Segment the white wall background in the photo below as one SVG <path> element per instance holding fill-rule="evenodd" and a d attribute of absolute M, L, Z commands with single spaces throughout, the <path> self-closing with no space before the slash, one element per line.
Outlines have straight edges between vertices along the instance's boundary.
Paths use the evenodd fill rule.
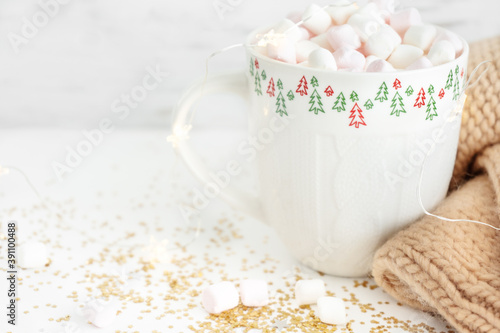
<path fill-rule="evenodd" d="M 249 31 L 256 27 L 277 21 L 290 11 L 303 9 L 313 1 L 285 0 L 187 0 L 64 0 L 57 13 L 15 52 L 9 39 L 12 34 L 21 35 L 22 27 L 42 10 L 38 0 L 1 0 L 0 7 L 0 128 L 31 126 L 52 126 L 74 128 L 95 127 L 98 120 L 110 114 L 111 105 L 122 95 L 141 82 L 148 66 L 159 66 L 169 74 L 160 87 L 149 94 L 123 122 L 123 126 L 168 126 L 173 105 L 190 82 L 204 74 L 205 59 L 212 52 L 229 45 L 241 42 Z M 420 8 L 425 20 L 446 26 L 471 41 L 500 34 L 500 2 L 496 0 L 423 0 L 417 1 L 407 0 L 402 3 Z M 243 67 L 243 49 L 230 51 L 216 58 L 211 64 L 211 71 L 237 69 Z M 214 5 L 225 6 L 227 10 L 219 16 Z M 325 5 L 329 1 L 317 0 L 318 4 Z M 50 3 L 57 0 L 41 0 L 41 3 Z"/>

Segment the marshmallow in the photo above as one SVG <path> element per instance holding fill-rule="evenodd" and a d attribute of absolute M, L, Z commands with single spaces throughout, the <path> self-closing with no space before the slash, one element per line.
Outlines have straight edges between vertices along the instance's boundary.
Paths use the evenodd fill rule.
<path fill-rule="evenodd" d="M 206 311 L 212 314 L 217 314 L 231 309 L 237 306 L 239 302 L 239 297 L 238 292 L 235 287 L 231 282 L 227 281 L 223 281 L 212 285 L 208 287 L 203 291 L 202 298 L 202 304 Z"/>
<path fill-rule="evenodd" d="M 295 289 L 295 297 L 297 302 L 299 306 L 302 305 L 312 304 L 316 303 L 318 299 L 326 294 L 326 291 L 324 283 L 321 279 L 312 279 L 310 280 L 300 280 L 296 282 Z"/>
<path fill-rule="evenodd" d="M 376 20 L 379 24 L 385 24 L 385 20 L 384 19 L 380 14 L 378 7 L 375 3 L 371 2 L 368 3 L 364 5 L 365 6 L 360 7 L 356 13 L 359 14 L 369 16 Z"/>
<path fill-rule="evenodd" d="M 314 34 L 318 35 L 326 31 L 330 27 L 332 20 L 329 14 L 323 9 L 317 5 L 311 3 L 306 9 L 302 15 L 302 20 L 304 21 L 303 25 Z"/>
<path fill-rule="evenodd" d="M 267 282 L 263 280 L 258 280 L 248 279 L 240 282 L 240 293 L 242 304 L 249 307 L 258 307 L 265 306 L 269 303 L 268 289 Z"/>
<path fill-rule="evenodd" d="M 357 49 L 361 46 L 361 42 L 359 37 L 356 33 L 351 25 L 345 24 L 344 25 L 331 27 L 326 33 L 326 38 L 327 36 L 328 41 L 333 49 L 336 50 L 344 46 L 354 48 L 352 49 Z"/>
<path fill-rule="evenodd" d="M 429 51 L 428 56 L 429 59 L 434 66 L 440 65 L 451 61 L 455 59 L 455 49 L 452 43 L 446 40 L 442 40 L 433 44 Z"/>
<path fill-rule="evenodd" d="M 377 59 L 379 60 L 372 61 L 370 65 L 366 67 L 366 72 L 392 72 L 396 71 L 394 67 L 388 62 L 382 59 Z"/>
<path fill-rule="evenodd" d="M 345 24 L 350 17 L 352 15 L 358 10 L 358 6 L 354 3 L 348 0 L 338 0 L 328 7 L 327 6 L 326 10 L 331 17 L 333 21 L 336 25 L 341 25 Z"/>
<path fill-rule="evenodd" d="M 415 61 L 415 62 L 406 68 L 408 70 L 426 69 L 427 68 L 433 67 L 433 65 L 429 59 L 427 58 L 429 57 L 424 56 Z"/>
<path fill-rule="evenodd" d="M 343 325 L 347 323 L 346 312 L 344 301 L 342 299 L 335 297 L 328 297 L 327 296 L 318 298 L 317 303 L 318 308 L 317 313 L 320 320 L 324 323 L 334 325 Z"/>
<path fill-rule="evenodd" d="M 281 38 L 267 44 L 267 55 L 271 58 L 282 61 L 287 63 L 296 64 L 296 56 L 294 44 L 291 40 L 285 37 L 286 38 Z"/>
<path fill-rule="evenodd" d="M 297 42 L 295 45 L 296 55 L 296 59 L 299 63 L 303 62 L 307 60 L 311 52 L 315 50 L 320 48 L 320 46 L 319 45 L 308 40 L 304 40 Z"/>
<path fill-rule="evenodd" d="M 104 328 L 109 326 L 113 323 L 117 316 L 117 313 L 119 309 L 119 304 L 115 301 L 106 301 L 98 299 L 94 299 L 86 303 L 82 311 L 86 319 L 90 322 L 95 326 L 99 328 Z"/>
<path fill-rule="evenodd" d="M 301 21 L 302 17 L 302 13 L 298 11 L 294 11 L 296 12 L 292 12 L 287 15 L 286 18 L 290 20 L 295 23 L 297 23 Z"/>
<path fill-rule="evenodd" d="M 402 36 L 404 35 L 410 26 L 417 25 L 422 25 L 422 20 L 419 11 L 412 7 L 397 12 L 391 15 L 390 20 L 390 25 Z"/>
<path fill-rule="evenodd" d="M 446 40 L 452 43 L 455 49 L 456 55 L 457 57 L 463 51 L 464 45 L 461 39 L 454 33 L 447 30 L 443 30 L 438 33 L 438 35 L 433 43 L 436 43 L 440 41 L 445 40 Z"/>
<path fill-rule="evenodd" d="M 308 40 L 312 37 L 311 36 L 310 32 L 306 29 L 302 27 L 299 27 L 299 29 L 301 33 L 301 39 L 298 41 L 303 40 Z"/>
<path fill-rule="evenodd" d="M 366 42 L 371 35 L 377 32 L 380 28 L 380 23 L 378 22 L 372 17 L 368 15 L 364 15 L 356 13 L 349 18 L 348 22 L 353 28 L 359 36 L 362 42 Z"/>
<path fill-rule="evenodd" d="M 295 43 L 296 42 L 303 39 L 304 35 L 303 33 L 296 24 L 292 21 L 288 19 L 283 19 L 283 20 L 273 27 L 274 32 L 280 34 L 284 34 L 286 38 Z"/>
<path fill-rule="evenodd" d="M 372 1 L 375 5 L 376 4 L 380 11 L 385 11 L 389 13 L 394 13 L 395 9 L 395 0 L 374 0 Z"/>
<path fill-rule="evenodd" d="M 424 52 L 420 48 L 414 47 L 416 46 L 402 44 L 397 47 L 396 48 L 387 61 L 397 69 L 403 69 L 409 66 L 413 63 L 418 59 L 423 56 Z"/>
<path fill-rule="evenodd" d="M 370 55 L 366 57 L 364 69 L 366 70 L 371 63 L 377 60 L 379 60 L 379 58 L 375 56 L 371 55 Z"/>
<path fill-rule="evenodd" d="M 311 52 L 308 58 L 308 63 L 310 67 L 322 69 L 337 70 L 337 65 L 334 57 L 331 52 L 325 49 L 320 48 Z"/>
<path fill-rule="evenodd" d="M 404 39 L 404 43 L 418 47 L 426 52 L 430 48 L 437 34 L 437 30 L 434 26 L 430 25 L 417 25 L 409 27 L 409 28 L 405 34 Z"/>
<path fill-rule="evenodd" d="M 326 32 L 310 39 L 311 42 L 315 43 L 321 47 L 333 52 L 334 50 L 328 40 Z"/>
<path fill-rule="evenodd" d="M 355 50 L 346 47 L 342 47 L 333 53 L 333 55 L 336 61 L 338 69 L 344 69 L 363 70 L 365 63 L 365 58 L 363 54 Z"/>
<path fill-rule="evenodd" d="M 37 268 L 44 267 L 48 260 L 46 248 L 44 244 L 40 242 L 28 241 L 18 247 L 17 252 L 17 262 L 21 268 Z"/>
<path fill-rule="evenodd" d="M 367 55 L 373 55 L 385 60 L 389 57 L 394 50 L 399 44 L 395 44 L 395 39 L 387 32 L 381 29 L 380 31 L 370 36 L 365 45 L 365 51 Z"/>

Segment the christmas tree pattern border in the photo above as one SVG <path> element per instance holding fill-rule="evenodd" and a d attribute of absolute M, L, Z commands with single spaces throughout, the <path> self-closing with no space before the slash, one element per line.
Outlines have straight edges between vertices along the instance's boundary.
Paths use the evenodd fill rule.
<path fill-rule="evenodd" d="M 409 112 L 420 112 L 424 120 L 431 121 L 439 115 L 439 103 L 446 96 L 454 101 L 459 99 L 461 83 L 459 78 L 463 79 L 464 68 L 460 68 L 458 65 L 449 71 L 447 76 L 439 85 L 436 81 L 414 89 L 411 84 L 407 84 L 398 78 L 396 72 L 389 89 L 386 80 L 379 83 L 374 95 L 361 96 L 356 90 L 348 91 L 341 90 L 335 82 L 322 83 L 314 76 L 302 75 L 294 82 L 286 82 L 279 78 L 267 74 L 265 69 L 261 67 L 257 59 L 250 58 L 249 73 L 254 79 L 254 93 L 261 98 L 273 98 L 276 107 L 275 112 L 281 116 L 288 116 L 287 103 L 293 103 L 300 99 L 308 98 L 309 107 L 307 112 L 316 116 L 328 113 L 324 110 L 336 111 L 335 113 L 342 113 L 347 110 L 349 100 L 351 110 L 348 114 L 349 126 L 360 128 L 367 126 L 363 112 L 370 111 L 377 105 L 386 105 L 388 109 L 387 115 L 398 117 Z M 333 97 L 331 107 L 325 108 L 323 98 Z M 268 84 L 266 94 L 262 92 L 262 80 L 266 80 Z M 390 89 L 394 92 L 393 98 L 389 99 Z M 397 90 L 406 88 L 401 95 Z M 419 93 L 414 95 L 415 90 Z M 433 93 L 437 94 L 434 99 Z M 423 114 L 420 110 L 424 109 Z M 363 110 L 360 105 L 364 106 Z"/>

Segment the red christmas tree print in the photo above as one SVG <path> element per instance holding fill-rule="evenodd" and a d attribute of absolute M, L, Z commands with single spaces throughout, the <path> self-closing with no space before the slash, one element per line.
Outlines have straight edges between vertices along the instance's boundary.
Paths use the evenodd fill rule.
<path fill-rule="evenodd" d="M 255 59 L 255 65 L 256 69 L 259 69 L 260 68 L 259 63 L 257 59 Z"/>
<path fill-rule="evenodd" d="M 423 88 L 422 87 L 418 94 L 418 96 L 414 105 L 414 107 L 416 107 L 421 108 L 424 104 L 425 106 L 425 101 L 426 97 L 425 96 L 425 92 Z"/>
<path fill-rule="evenodd" d="M 300 82 L 296 91 L 297 94 L 298 92 L 301 96 L 306 95 L 307 95 L 307 91 L 308 87 L 307 85 L 307 81 L 305 77 L 306 76 L 303 76 L 300 81 Z"/>
<path fill-rule="evenodd" d="M 396 90 L 402 87 L 400 80 L 396 78 L 393 84 L 393 86 Z"/>
<path fill-rule="evenodd" d="M 324 90 L 326 91 L 324 91 L 327 97 L 331 97 L 334 93 L 333 88 L 332 90 L 331 86 L 329 86 Z"/>
<path fill-rule="evenodd" d="M 441 89 L 439 95 L 438 95 L 441 100 L 445 95 L 445 93 L 444 89 Z"/>
<path fill-rule="evenodd" d="M 461 78 L 463 78 L 464 74 L 464 68 L 462 68 L 461 73 Z"/>
<path fill-rule="evenodd" d="M 270 97 L 274 97 L 275 95 L 275 87 L 273 78 L 271 78 L 269 82 L 269 83 L 268 87 L 267 92 Z"/>
<path fill-rule="evenodd" d="M 366 126 L 366 124 L 363 117 L 361 108 L 359 107 L 357 103 L 356 103 L 350 112 L 351 113 L 349 117 L 351 120 L 352 118 L 350 125 L 348 126 L 354 126 L 358 129 L 360 125 Z"/>

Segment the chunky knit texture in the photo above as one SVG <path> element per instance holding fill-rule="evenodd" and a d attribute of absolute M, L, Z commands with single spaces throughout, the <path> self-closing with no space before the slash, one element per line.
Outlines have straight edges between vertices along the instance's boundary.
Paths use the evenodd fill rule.
<path fill-rule="evenodd" d="M 464 222 L 446 222 L 432 217 L 426 216 L 392 238 L 377 251 L 372 272 L 376 282 L 395 298 L 415 308 L 440 314 L 460 332 L 487 332 L 500 333 L 500 231 L 476 224 Z M 450 194 L 434 212 L 439 215 L 457 219 L 470 219 L 485 222 L 500 228 L 500 38 L 495 38 L 471 45 L 470 70 L 485 59 L 491 59 L 493 63 L 488 72 L 475 87 L 471 88 L 464 111 L 458 152 Z"/>

